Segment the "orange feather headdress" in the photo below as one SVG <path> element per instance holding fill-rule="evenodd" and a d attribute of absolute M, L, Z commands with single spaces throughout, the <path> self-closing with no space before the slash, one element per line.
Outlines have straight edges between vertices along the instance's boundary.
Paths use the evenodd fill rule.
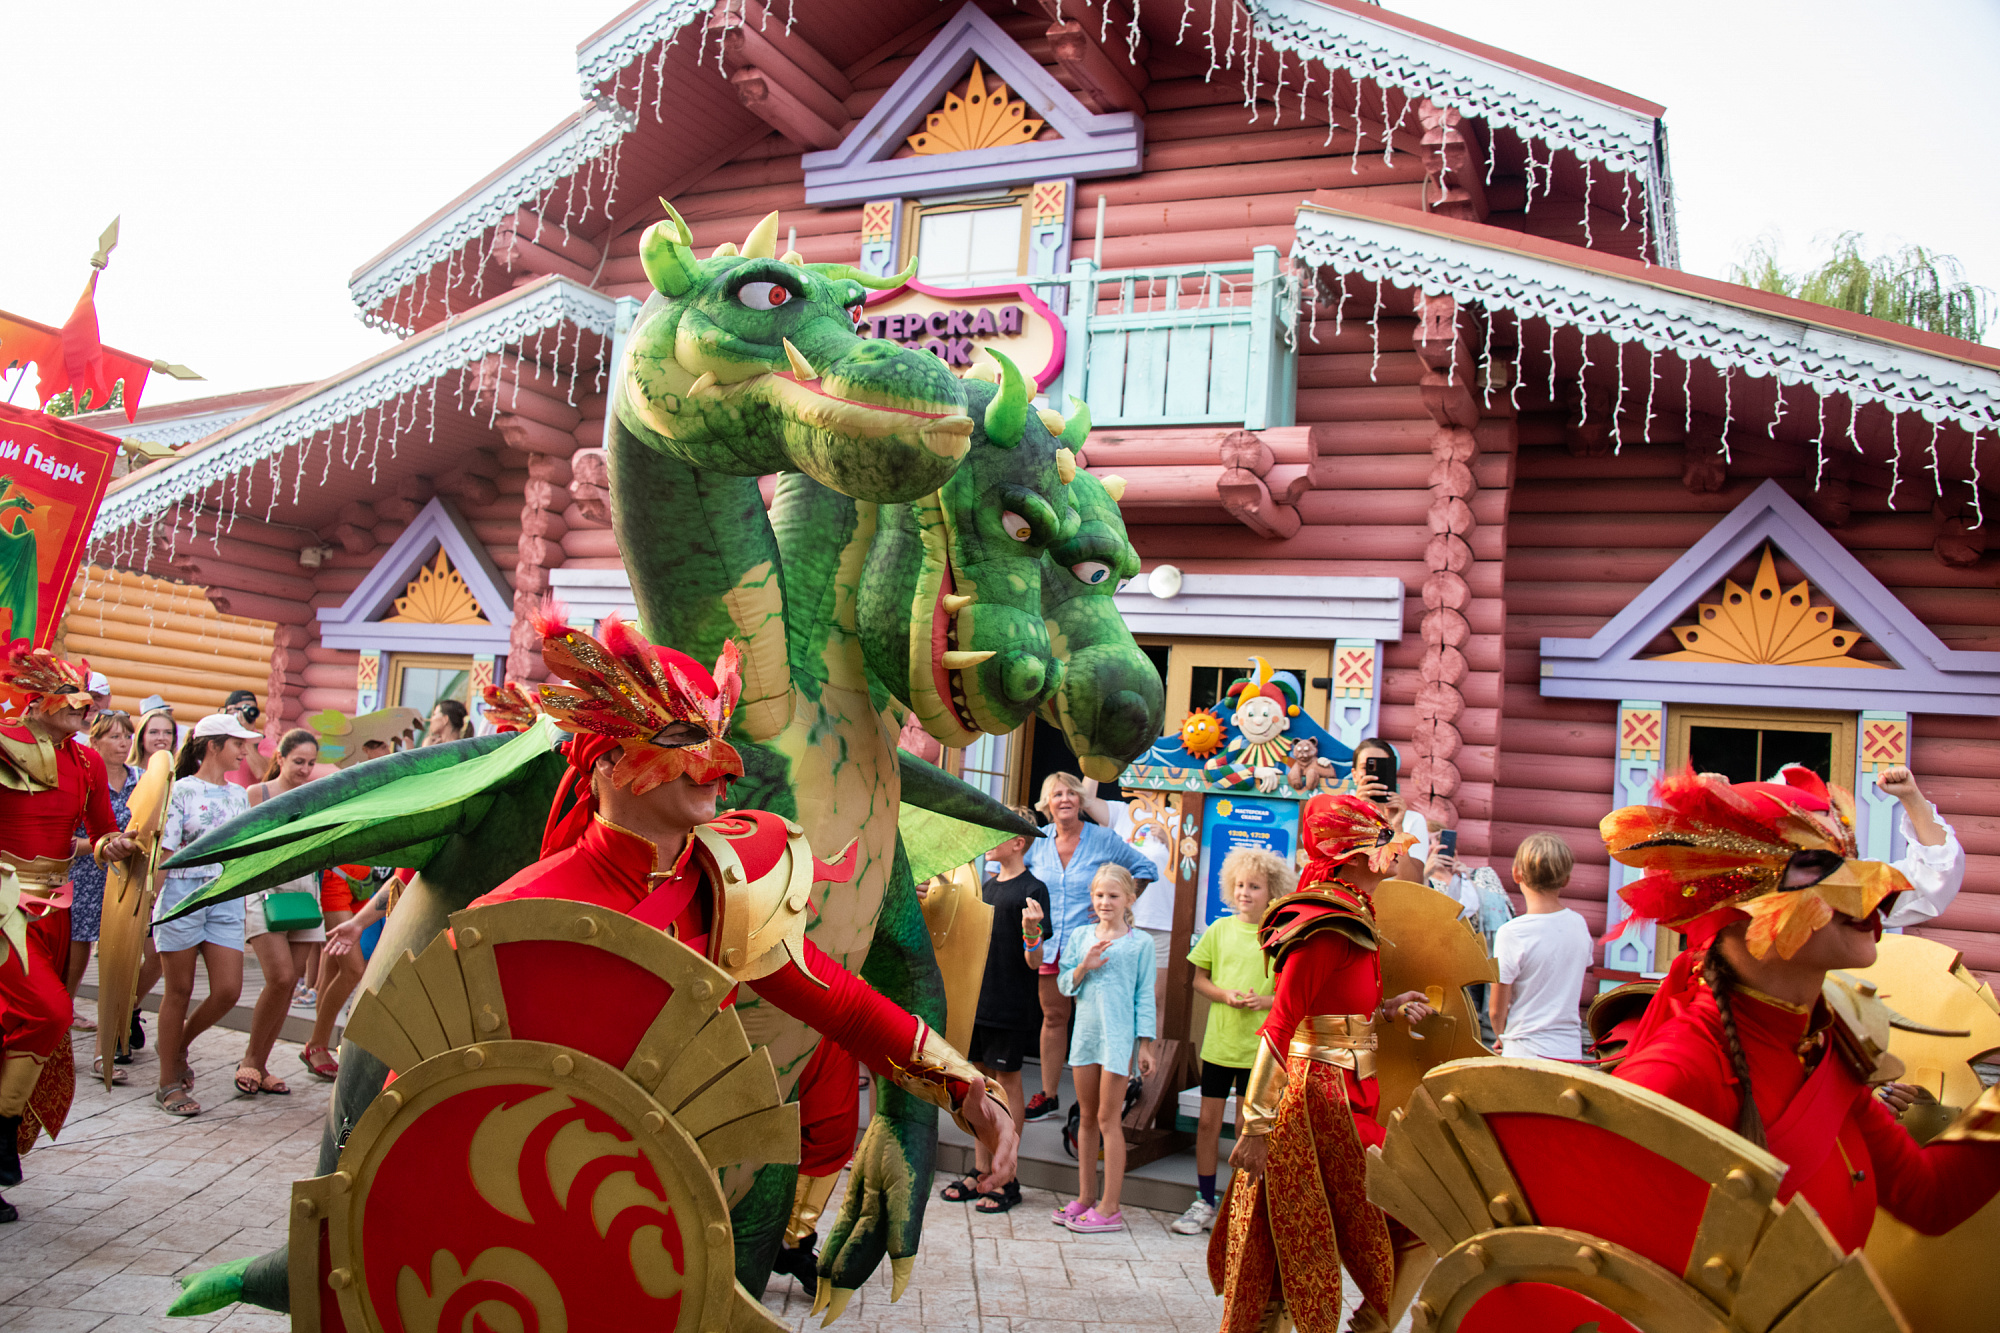
<path fill-rule="evenodd" d="M 1802 767 L 1784 769 L 1781 782 L 1732 784 L 1720 776 L 1687 771 L 1661 779 L 1652 805 L 1620 808 L 1604 818 L 1599 829 L 1613 858 L 1644 873 L 1619 891 L 1634 919 L 1652 919 L 1688 933 L 1692 945 L 1704 945 L 1725 925 L 1747 918 L 1751 923 L 1746 943 L 1754 957 L 1793 957 L 1811 933 L 1832 921 L 1836 912 L 1857 920 L 1867 918 L 1889 896 L 1910 887 L 1900 872 L 1885 863 L 1856 859 L 1852 795 Z"/>
<path fill-rule="evenodd" d="M 1358 855 L 1365 855 L 1369 868 L 1378 873 L 1390 871 L 1416 839 L 1392 826 L 1373 804 L 1355 795 L 1322 793 L 1308 800 L 1301 814 L 1301 844 L 1309 857 L 1297 888 L 1303 890 L 1314 884 L 1335 878 L 1342 864 Z"/>
<path fill-rule="evenodd" d="M 726 643 L 713 673 L 675 649 L 654 646 L 615 615 L 604 618 L 598 639 L 566 624 L 561 606 L 548 602 L 534 619 L 548 667 L 571 684 L 543 686 L 539 705 L 563 730 L 613 743 L 623 752 L 612 775 L 613 782 L 639 795 L 685 774 L 700 785 L 745 772 L 739 753 L 724 739 L 741 688 L 740 653 L 734 641 Z M 674 744 L 662 735 L 679 729 L 677 723 L 693 727 L 701 738 L 690 744 Z"/>
<path fill-rule="evenodd" d="M 8 644 L 0 658 L 0 685 L 16 708 L 24 711 L 53 704 L 86 707 L 93 701 L 87 686 L 90 669 L 87 660 L 76 665 L 45 650 L 32 648 L 29 640 L 21 639 Z"/>
<path fill-rule="evenodd" d="M 521 685 L 510 682 L 503 685 L 487 685 L 483 692 L 485 720 L 493 724 L 496 732 L 517 732 L 526 730 L 543 713 L 534 694 Z"/>

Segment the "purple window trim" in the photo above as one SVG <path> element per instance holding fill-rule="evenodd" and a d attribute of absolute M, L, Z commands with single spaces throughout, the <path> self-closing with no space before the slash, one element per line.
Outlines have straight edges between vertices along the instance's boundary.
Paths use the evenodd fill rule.
<path fill-rule="evenodd" d="M 327 647 L 360 650 L 379 647 L 405 651 L 434 651 L 450 653 L 506 653 L 513 621 L 512 598 L 499 572 L 463 517 L 445 497 L 433 498 L 339 607 L 318 609 L 320 640 Z M 378 618 L 387 614 L 421 566 L 429 562 L 442 547 L 491 624 L 483 625 L 448 625 L 384 623 Z"/>

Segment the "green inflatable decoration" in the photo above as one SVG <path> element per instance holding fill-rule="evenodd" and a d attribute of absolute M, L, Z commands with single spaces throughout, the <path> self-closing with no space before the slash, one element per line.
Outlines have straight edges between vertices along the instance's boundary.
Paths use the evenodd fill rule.
<path fill-rule="evenodd" d="M 685 225 L 670 206 L 642 240 L 642 260 L 657 293 L 640 312 L 614 380 L 609 447 L 614 526 L 645 635 L 710 662 L 730 638 L 742 649 L 744 687 L 730 734 L 746 763 L 730 802 L 797 818 L 817 849 L 859 840 L 859 873 L 831 887 L 810 934 L 832 957 L 941 1030 L 943 986 L 914 891 L 912 864 L 935 870 L 1025 829 L 998 802 L 895 748 L 906 712 L 948 746 L 1011 731 L 1037 711 L 1062 730 L 1087 773 L 1112 778 L 1160 732 L 1164 702 L 1159 676 L 1116 614 L 1108 595 L 1139 567 L 1110 493 L 1075 462 L 1089 419 L 1034 410 L 1026 380 L 1002 357 L 995 381 L 955 378 L 935 356 L 855 334 L 866 291 L 904 282 L 775 255 L 776 213 L 743 243 L 697 260 Z M 385 929 L 368 984 L 407 949 L 420 952 L 454 912 L 532 862 L 562 764 L 552 723 L 525 732 L 396 754 L 285 794 L 182 851 L 171 865 L 227 863 L 224 876 L 185 907 L 251 892 L 314 868 L 357 860 L 419 870 Z M 936 1145 L 936 1109 L 878 1081 L 871 1124 L 856 1154 L 843 1208 L 820 1258 L 837 1310 L 887 1256 L 902 1290 L 917 1250 Z M 793 1167 L 765 1167 L 759 1177 L 727 1172 L 742 1284 L 761 1292 L 790 1207 Z M 232 1299 L 289 1309 L 285 1254 L 281 1251 L 193 1277 L 175 1311 L 214 1310 Z M 382 1063 L 347 1044 L 318 1170 L 333 1171 L 345 1134 L 383 1085 Z M 746 990 L 737 1003 L 751 1041 L 766 1046 L 788 1090 L 817 1037 Z M 779 484 L 767 511 L 757 479 L 775 472 Z"/>

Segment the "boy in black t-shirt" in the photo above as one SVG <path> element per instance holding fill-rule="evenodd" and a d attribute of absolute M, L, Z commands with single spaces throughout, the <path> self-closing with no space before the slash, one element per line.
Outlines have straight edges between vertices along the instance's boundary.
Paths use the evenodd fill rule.
<path fill-rule="evenodd" d="M 990 856 L 1000 864 L 999 874 L 984 881 L 982 897 L 993 909 L 992 932 L 972 1035 L 965 1054 L 981 1072 L 997 1080 L 1007 1097 L 1018 1133 L 1024 1121 L 1022 1066 L 1025 1055 L 1037 1051 L 1043 1019 L 1038 990 L 1041 947 L 1051 913 L 1047 887 L 1024 867 L 1027 838 L 1015 838 L 999 845 Z M 978 1197 L 978 1211 L 1001 1214 L 1021 1201 L 1019 1181 L 1009 1180 L 1001 1190 L 980 1195 L 974 1175 L 946 1185 L 940 1197 L 956 1202 Z M 1031 824 L 1037 820 L 1033 812 L 1018 806 L 1013 811 Z M 981 1149 L 977 1164 L 981 1173 L 990 1168 Z"/>

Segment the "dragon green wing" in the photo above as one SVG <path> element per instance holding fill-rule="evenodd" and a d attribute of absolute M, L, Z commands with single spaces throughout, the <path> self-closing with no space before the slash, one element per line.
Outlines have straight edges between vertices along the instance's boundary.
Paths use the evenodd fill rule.
<path fill-rule="evenodd" d="M 273 887 L 297 877 L 342 864 L 390 865 L 423 871 L 432 881 L 486 891 L 538 859 L 541 833 L 566 761 L 556 747 L 564 734 L 546 717 L 524 733 L 477 738 L 391 754 L 312 782 L 264 803 L 177 852 L 164 866 L 168 869 L 223 863 L 224 874 L 178 907 L 173 916 Z"/>

